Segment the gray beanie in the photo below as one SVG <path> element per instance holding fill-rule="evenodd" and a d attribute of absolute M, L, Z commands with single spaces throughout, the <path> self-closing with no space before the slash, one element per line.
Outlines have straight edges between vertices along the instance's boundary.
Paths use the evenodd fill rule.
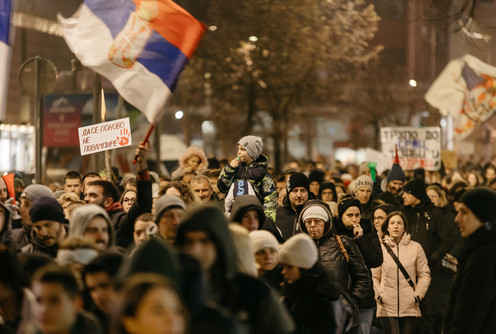
<path fill-rule="evenodd" d="M 155 204 L 154 217 L 155 223 L 158 223 L 162 216 L 165 211 L 172 208 L 180 208 L 186 211 L 186 206 L 183 200 L 177 196 L 165 194 L 158 198 Z"/>
<path fill-rule="evenodd" d="M 55 196 L 52 190 L 46 186 L 45 185 L 37 184 L 32 184 L 28 186 L 27 186 L 22 193 L 21 192 L 20 198 L 24 198 L 29 200 L 32 202 L 41 197 L 50 197 L 55 198 Z"/>
<path fill-rule="evenodd" d="M 257 136 L 250 135 L 244 137 L 239 140 L 238 144 L 244 147 L 252 159 L 255 160 L 259 157 L 262 151 L 263 147 L 263 143 L 262 138 Z"/>
<path fill-rule="evenodd" d="M 312 238 L 308 234 L 300 233 L 293 236 L 286 241 L 280 248 L 279 255 L 280 263 L 294 266 L 305 269 L 309 269 L 313 267 L 318 260 L 318 250 Z"/>

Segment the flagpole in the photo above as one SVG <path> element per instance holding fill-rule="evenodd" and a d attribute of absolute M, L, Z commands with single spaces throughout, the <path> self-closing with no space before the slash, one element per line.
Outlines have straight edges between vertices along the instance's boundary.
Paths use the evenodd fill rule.
<path fill-rule="evenodd" d="M 149 129 L 144 139 L 141 143 L 141 145 L 146 145 L 146 144 L 148 141 L 150 136 L 154 129 L 154 124 L 151 124 Z M 133 165 L 136 165 L 138 156 L 136 155 L 133 161 Z"/>
<path fill-rule="evenodd" d="M 104 152 L 105 156 L 105 160 L 106 178 L 108 182 L 114 183 L 112 169 L 111 171 L 110 156 L 110 151 L 108 150 Z M 101 99 L 101 115 L 102 123 L 106 121 L 106 107 L 104 93 L 103 89 L 101 89 L 101 95 L 100 93 Z"/>

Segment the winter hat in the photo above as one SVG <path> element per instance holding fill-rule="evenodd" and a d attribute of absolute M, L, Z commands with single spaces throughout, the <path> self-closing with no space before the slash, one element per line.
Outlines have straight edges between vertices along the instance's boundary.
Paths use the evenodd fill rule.
<path fill-rule="evenodd" d="M 314 170 L 310 172 L 308 177 L 309 179 L 309 183 L 314 182 L 322 183 L 324 181 L 324 177 L 325 175 L 323 171 L 319 170 Z"/>
<path fill-rule="evenodd" d="M 387 177 L 387 183 L 388 183 L 394 180 L 398 180 L 404 182 L 405 180 L 405 175 L 403 170 L 399 163 L 394 163 Z"/>
<path fill-rule="evenodd" d="M 294 173 L 288 178 L 286 186 L 287 192 L 288 195 L 294 188 L 298 187 L 302 187 L 309 191 L 309 181 L 306 175 L 305 175 L 301 173 Z"/>
<path fill-rule="evenodd" d="M 253 160 L 257 159 L 261 153 L 263 148 L 263 142 L 261 137 L 250 135 L 244 137 L 239 140 L 238 144 L 244 147 L 249 155 Z"/>
<path fill-rule="evenodd" d="M 466 205 L 483 224 L 488 222 L 492 223 L 496 221 L 496 191 L 489 188 L 475 188 L 465 192 L 460 198 L 460 202 Z"/>
<path fill-rule="evenodd" d="M 184 201 L 180 198 L 178 196 L 165 194 L 158 198 L 155 204 L 154 217 L 155 223 L 159 222 L 164 212 L 172 208 L 180 208 L 186 211 L 186 207 Z"/>
<path fill-rule="evenodd" d="M 279 252 L 279 244 L 277 240 L 273 234 L 265 230 L 257 230 L 252 232 L 248 235 L 250 235 L 253 252 L 254 254 L 261 250 L 265 248 L 272 248 Z"/>
<path fill-rule="evenodd" d="M 53 221 L 63 224 L 68 224 L 62 207 L 55 198 L 46 196 L 42 196 L 34 201 L 29 211 L 29 215 L 32 222 L 34 224 L 40 221 L 46 220 Z"/>
<path fill-rule="evenodd" d="M 404 192 L 412 195 L 416 198 L 420 200 L 422 200 L 427 197 L 426 190 L 426 185 L 424 181 L 420 179 L 414 179 L 406 184 L 404 188 Z"/>
<path fill-rule="evenodd" d="M 316 246 L 314 242 L 310 236 L 304 233 L 300 233 L 293 236 L 286 241 L 281 247 L 279 253 L 280 264 L 281 263 L 294 266 L 305 269 L 309 269 L 313 267 L 318 260 L 318 251 Z"/>
<path fill-rule="evenodd" d="M 329 219 L 329 215 L 327 211 L 321 206 L 317 205 L 313 205 L 306 208 L 305 209 L 302 215 L 302 220 L 303 222 L 308 219 L 311 218 L 315 218 L 322 219 L 326 223 Z"/>
<path fill-rule="evenodd" d="M 342 198 L 342 199 L 338 204 L 338 215 L 340 220 L 348 208 L 356 206 L 357 207 L 361 210 L 361 204 L 359 200 L 351 196 L 347 196 Z"/>
<path fill-rule="evenodd" d="M 28 186 L 27 186 L 21 194 L 20 196 L 21 198 L 25 198 L 33 202 L 37 199 L 43 196 L 55 198 L 53 191 L 51 189 L 44 185 L 38 184 L 32 184 Z"/>
<path fill-rule="evenodd" d="M 351 193 L 353 194 L 360 188 L 364 187 L 368 188 L 371 192 L 373 189 L 373 182 L 372 178 L 367 175 L 361 175 L 352 182 L 348 187 Z"/>
<path fill-rule="evenodd" d="M 320 184 L 319 191 L 319 199 L 323 198 L 322 197 L 322 193 L 325 189 L 329 189 L 332 191 L 333 195 L 333 201 L 337 201 L 337 194 L 335 184 L 332 182 L 324 182 Z"/>

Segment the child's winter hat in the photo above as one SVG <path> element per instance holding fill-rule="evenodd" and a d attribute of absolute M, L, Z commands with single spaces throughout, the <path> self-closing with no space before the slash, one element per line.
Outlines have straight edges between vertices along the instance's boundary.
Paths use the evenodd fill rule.
<path fill-rule="evenodd" d="M 244 137 L 239 140 L 238 144 L 244 147 L 247 152 L 252 159 L 255 160 L 259 157 L 262 151 L 263 147 L 263 142 L 262 138 L 257 136 L 250 135 Z"/>

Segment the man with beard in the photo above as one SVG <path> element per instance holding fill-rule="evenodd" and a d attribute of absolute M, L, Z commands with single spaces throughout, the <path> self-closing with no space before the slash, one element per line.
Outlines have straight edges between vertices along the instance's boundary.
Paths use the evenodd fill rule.
<path fill-rule="evenodd" d="M 295 234 L 301 232 L 297 223 L 297 219 L 301 210 L 308 200 L 316 197 L 313 194 L 309 192 L 309 180 L 303 173 L 294 173 L 288 178 L 286 186 L 287 194 L 283 201 L 283 207 L 278 207 L 276 215 L 276 225 L 282 235 L 282 240 L 277 240 L 280 242 L 286 240 Z"/>
<path fill-rule="evenodd" d="M 388 174 L 387 178 L 381 182 L 381 190 L 386 193 L 386 192 L 390 193 L 394 195 L 395 203 L 391 203 L 384 198 L 387 203 L 395 205 L 401 205 L 403 202 L 402 196 L 403 190 L 405 183 L 405 175 L 403 170 L 399 163 L 399 159 L 397 155 L 391 169 Z M 381 199 L 383 199 L 381 194 Z"/>
<path fill-rule="evenodd" d="M 16 248 L 19 251 L 25 246 L 31 242 L 31 233 L 32 225 L 31 220 L 29 216 L 29 211 L 34 201 L 43 196 L 50 197 L 55 197 L 51 189 L 44 185 L 38 184 L 31 184 L 24 189 L 20 196 L 20 204 L 19 211 L 21 218 L 22 228 L 14 229 L 12 232 L 12 243 Z"/>
<path fill-rule="evenodd" d="M 91 204 L 95 204 L 101 207 L 106 211 L 110 218 L 112 227 L 116 233 L 116 245 L 126 248 L 133 243 L 133 237 L 134 223 L 137 217 L 144 213 L 151 212 L 152 204 L 152 184 L 146 161 L 149 151 L 148 146 L 140 145 L 136 151 L 138 172 L 137 175 L 137 197 L 135 202 L 128 212 L 124 212 L 122 205 L 119 202 L 119 193 L 117 189 L 111 182 L 100 180 L 89 182 L 85 189 L 85 202 Z"/>
<path fill-rule="evenodd" d="M 57 254 L 59 242 L 63 240 L 67 234 L 66 229 L 67 221 L 63 209 L 55 198 L 47 197 L 41 197 L 34 202 L 29 211 L 29 215 L 32 223 L 31 238 L 31 242 L 20 250 L 24 253 L 35 254 L 43 253 L 55 258 Z"/>

